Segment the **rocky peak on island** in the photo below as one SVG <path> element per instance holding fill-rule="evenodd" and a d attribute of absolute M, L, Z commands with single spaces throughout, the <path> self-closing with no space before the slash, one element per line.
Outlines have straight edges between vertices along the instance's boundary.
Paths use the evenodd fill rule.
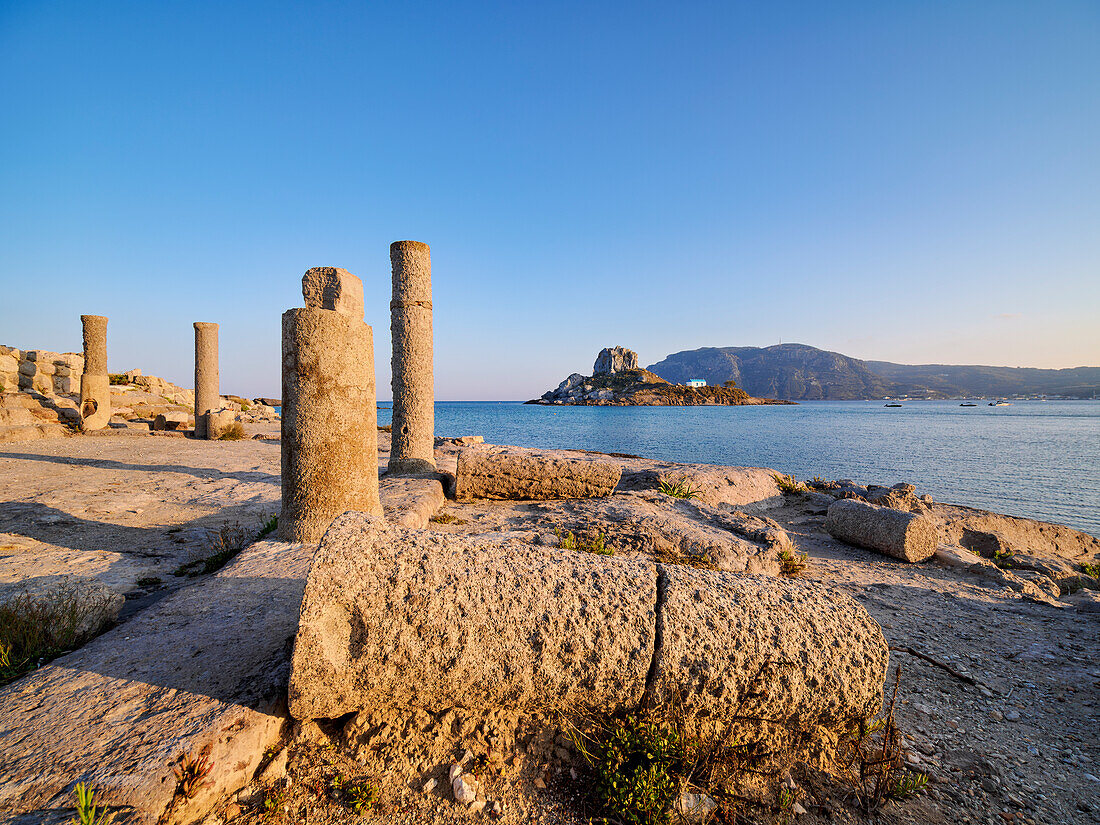
<path fill-rule="evenodd" d="M 611 374 L 638 369 L 638 357 L 636 352 L 619 346 L 604 348 L 598 355 L 593 368 L 593 375 Z"/>
<path fill-rule="evenodd" d="M 594 374 L 588 377 L 575 372 L 561 382 L 558 387 L 527 403 L 549 405 L 685 406 L 710 405 L 732 405 L 790 403 L 753 398 L 730 382 L 722 386 L 707 386 L 697 387 L 671 383 L 652 372 L 638 367 L 637 352 L 617 346 L 601 350 L 594 364 Z"/>

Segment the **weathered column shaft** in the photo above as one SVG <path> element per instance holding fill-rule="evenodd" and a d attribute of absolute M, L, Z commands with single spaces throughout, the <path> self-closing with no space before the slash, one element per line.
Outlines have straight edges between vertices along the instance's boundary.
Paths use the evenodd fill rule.
<path fill-rule="evenodd" d="M 195 400 L 195 437 L 200 438 L 208 438 L 207 423 L 205 413 L 220 408 L 219 363 L 218 343 L 219 327 L 218 323 L 202 322 L 194 322 L 195 340 L 194 392 Z"/>
<path fill-rule="evenodd" d="M 427 244 L 413 241 L 399 241 L 391 244 L 392 284 L 391 318 L 393 411 L 389 473 L 428 472 L 435 470 L 434 451 L 434 400 L 432 302 L 430 250 Z"/>
<path fill-rule="evenodd" d="M 372 328 L 363 322 L 361 308 L 357 317 L 326 309 L 309 307 L 285 311 L 282 320 L 282 508 L 278 518 L 281 538 L 295 542 L 318 542 L 335 517 L 350 509 L 382 516 L 378 490 L 376 400 Z"/>
<path fill-rule="evenodd" d="M 81 315 L 82 324 L 84 364 L 80 388 L 80 425 L 83 430 L 92 430 L 101 429 L 109 423 L 111 412 L 110 389 L 107 364 L 106 334 L 108 318 L 103 316 Z"/>

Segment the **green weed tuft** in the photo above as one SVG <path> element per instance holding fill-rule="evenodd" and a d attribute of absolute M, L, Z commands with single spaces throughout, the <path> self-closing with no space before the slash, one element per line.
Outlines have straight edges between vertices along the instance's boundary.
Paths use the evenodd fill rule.
<path fill-rule="evenodd" d="M 921 792 L 929 780 L 926 775 L 909 771 L 903 767 L 902 739 L 894 720 L 894 711 L 901 673 L 900 665 L 896 672 L 894 689 L 884 715 L 873 719 L 862 719 L 855 723 L 838 742 L 838 766 L 842 777 L 852 787 L 855 798 L 865 812 L 869 814 L 880 809 L 887 801 L 905 799 Z"/>
<path fill-rule="evenodd" d="M 75 790 L 77 801 L 76 809 L 77 815 L 70 821 L 70 825 L 108 825 L 115 817 L 115 813 L 108 813 L 105 805 L 101 813 L 97 813 L 97 807 L 95 803 L 95 791 L 81 782 L 75 786 Z"/>
<path fill-rule="evenodd" d="M 75 589 L 62 587 L 38 597 L 24 592 L 0 605 L 0 685 L 7 684 L 19 676 L 83 644 L 89 635 L 82 629 L 89 615 L 102 609 L 102 605 L 82 597 Z"/>
<path fill-rule="evenodd" d="M 807 565 L 807 553 L 802 553 L 797 555 L 789 548 L 785 547 L 780 550 L 778 556 L 780 567 L 780 573 L 786 576 L 793 577 L 798 575 L 804 570 Z"/>
<path fill-rule="evenodd" d="M 274 533 L 278 527 L 278 515 L 274 514 L 269 518 L 264 521 L 260 532 L 256 540 L 261 540 Z"/>
<path fill-rule="evenodd" d="M 799 483 L 792 474 L 787 475 L 773 474 L 776 483 L 782 493 L 787 494 L 795 494 L 805 492 L 806 488 L 803 484 Z"/>
<path fill-rule="evenodd" d="M 680 478 L 674 481 L 669 477 L 661 477 L 658 480 L 658 491 L 671 497 L 688 500 L 699 498 L 701 491 L 691 486 L 686 476 Z"/>
<path fill-rule="evenodd" d="M 217 439 L 223 441 L 232 441 L 245 439 L 246 435 L 243 425 L 240 421 L 233 421 L 223 432 Z"/>
<path fill-rule="evenodd" d="M 571 530 L 563 534 L 555 527 L 555 533 L 559 540 L 559 548 L 567 550 L 589 552 L 599 555 L 610 556 L 614 554 L 614 548 L 606 544 L 606 539 L 603 532 L 599 532 L 594 539 L 588 539 L 576 536 Z"/>
<path fill-rule="evenodd" d="M 430 521 L 435 523 L 446 524 L 467 524 L 468 522 L 449 513 L 441 512 L 431 517 Z"/>

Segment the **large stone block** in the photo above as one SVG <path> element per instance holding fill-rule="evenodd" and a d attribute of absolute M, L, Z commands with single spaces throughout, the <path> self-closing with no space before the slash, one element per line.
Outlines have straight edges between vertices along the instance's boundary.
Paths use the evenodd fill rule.
<path fill-rule="evenodd" d="M 295 718 L 330 718 L 367 707 L 398 705 L 430 708 L 511 706 L 515 707 L 624 706 L 640 701 L 652 657 L 656 615 L 656 572 L 651 564 L 555 550 L 537 550 L 514 542 L 501 544 L 392 526 L 363 514 L 349 513 L 336 520 L 325 534 L 310 571 L 292 661 L 289 708 Z"/>
<path fill-rule="evenodd" d="M 933 555 L 939 542 L 939 536 L 935 523 L 926 516 L 875 505 L 852 499 L 839 499 L 828 507 L 825 528 L 834 538 L 908 562 L 924 561 Z"/>
<path fill-rule="evenodd" d="M 79 379 L 72 376 L 60 376 L 54 375 L 52 383 L 54 392 L 61 394 L 74 394 L 79 392 Z"/>
<path fill-rule="evenodd" d="M 680 702 L 688 725 L 710 729 L 749 714 L 787 729 L 840 728 L 879 709 L 889 653 L 879 627 L 854 600 L 823 586 L 532 546 L 516 541 L 443 534 L 393 526 L 363 514 L 348 513 L 334 521 L 322 540 L 310 570 L 293 653 L 289 695 L 290 713 L 298 719 L 332 718 L 367 709 L 402 707 L 440 711 L 449 707 L 612 711 L 637 707 L 641 702 Z"/>
<path fill-rule="evenodd" d="M 461 450 L 458 460 L 456 498 L 465 501 L 480 499 L 513 500 L 542 500 L 607 496 L 613 492 L 622 474 L 621 464 L 608 459 L 563 451 L 543 451 L 523 448 L 486 445 L 474 445 Z"/>
<path fill-rule="evenodd" d="M 19 369 L 19 360 L 12 355 L 0 354 L 0 373 L 18 373 Z"/>
<path fill-rule="evenodd" d="M 302 280 L 302 288 L 305 306 L 315 308 L 329 310 L 363 321 L 365 308 L 363 286 L 361 280 L 346 270 L 335 267 L 313 267 L 305 273 Z"/>

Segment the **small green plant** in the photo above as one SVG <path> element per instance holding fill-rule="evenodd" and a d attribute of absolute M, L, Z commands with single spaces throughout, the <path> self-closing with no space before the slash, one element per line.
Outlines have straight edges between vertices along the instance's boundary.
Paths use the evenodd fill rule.
<path fill-rule="evenodd" d="M 278 527 L 278 516 L 277 513 L 264 521 L 260 532 L 258 536 L 257 540 L 261 540 L 274 533 Z"/>
<path fill-rule="evenodd" d="M 158 577 L 142 577 L 137 580 L 136 584 L 141 587 L 154 587 L 163 583 L 162 579 Z"/>
<path fill-rule="evenodd" d="M 614 549 L 606 543 L 606 539 L 603 532 L 599 532 L 594 539 L 587 539 L 577 536 L 571 531 L 563 533 L 556 527 L 555 532 L 559 540 L 559 548 L 567 550 L 589 552 L 600 555 L 609 556 L 614 554 Z"/>
<path fill-rule="evenodd" d="M 1085 563 L 1081 565 L 1081 571 L 1091 577 L 1100 579 L 1100 563 Z"/>
<path fill-rule="evenodd" d="M 828 487 L 828 482 L 820 476 L 815 475 L 810 481 L 806 482 L 806 486 L 818 489 L 824 489 Z"/>
<path fill-rule="evenodd" d="M 364 813 L 378 802 L 380 797 L 380 791 L 377 785 L 369 782 L 356 782 L 348 781 L 342 774 L 338 774 L 329 781 L 330 795 L 334 800 L 358 813 Z"/>
<path fill-rule="evenodd" d="M 211 771 L 213 766 L 210 760 L 211 745 L 209 743 L 195 756 L 189 753 L 181 753 L 179 758 L 180 764 L 172 767 L 177 780 L 176 793 L 186 799 L 191 799 L 203 784 L 205 779 Z"/>
<path fill-rule="evenodd" d="M 264 789 L 262 803 L 262 814 L 265 819 L 270 819 L 279 814 L 284 809 L 286 802 L 286 791 L 282 786 Z"/>
<path fill-rule="evenodd" d="M 243 425 L 240 421 L 233 421 L 220 435 L 218 440 L 229 441 L 241 440 L 245 438 L 246 434 Z"/>
<path fill-rule="evenodd" d="M 701 491 L 691 486 L 686 476 L 680 478 L 674 481 L 669 477 L 662 477 L 658 478 L 658 490 L 663 494 L 676 498 L 688 500 L 695 499 L 699 497 Z"/>
<path fill-rule="evenodd" d="M 797 494 L 805 491 L 805 486 L 798 482 L 793 475 L 789 475 L 773 474 L 776 483 L 782 493 L 787 494 Z"/>
<path fill-rule="evenodd" d="M 593 739 L 574 729 L 572 738 L 577 751 L 594 771 L 593 791 L 597 801 L 608 816 L 627 825 L 654 825 L 665 821 L 680 792 L 679 774 L 690 755 L 678 731 L 672 726 L 637 715 L 630 715 L 613 721 Z"/>
<path fill-rule="evenodd" d="M 109 384 L 114 386 L 131 384 L 130 378 L 124 374 L 109 374 Z"/>
<path fill-rule="evenodd" d="M 807 553 L 795 554 L 790 548 L 784 547 L 779 551 L 778 558 L 780 566 L 780 574 L 792 577 L 796 576 L 804 570 L 807 564 Z"/>
<path fill-rule="evenodd" d="M 1002 569 L 1011 569 L 1013 566 L 1012 557 L 1013 559 L 1013 553 L 1006 551 L 998 550 L 994 551 L 992 559 L 995 565 Z"/>
<path fill-rule="evenodd" d="M 894 722 L 894 711 L 901 673 L 900 665 L 896 672 L 894 689 L 884 715 L 873 719 L 862 719 L 852 725 L 848 732 L 838 740 L 838 764 L 841 775 L 852 787 L 856 799 L 865 812 L 869 814 L 881 808 L 887 801 L 908 798 L 920 792 L 927 783 L 927 775 L 909 771 L 903 767 L 902 737 Z"/>
<path fill-rule="evenodd" d="M 442 512 L 431 517 L 430 521 L 435 523 L 444 524 L 468 524 L 466 520 L 459 518 L 450 513 Z"/>
<path fill-rule="evenodd" d="M 102 807 L 102 812 L 98 812 L 95 802 L 95 791 L 81 782 L 75 786 L 75 790 L 77 802 L 76 809 L 77 815 L 70 821 L 70 825 L 108 825 L 115 818 L 115 814 L 107 812 L 106 806 Z"/>
<path fill-rule="evenodd" d="M 84 598 L 73 588 L 61 587 L 41 595 L 21 593 L 0 606 L 0 685 L 6 684 L 21 675 L 60 655 L 81 645 L 88 637 L 88 617 L 102 610 L 103 604 Z"/>

